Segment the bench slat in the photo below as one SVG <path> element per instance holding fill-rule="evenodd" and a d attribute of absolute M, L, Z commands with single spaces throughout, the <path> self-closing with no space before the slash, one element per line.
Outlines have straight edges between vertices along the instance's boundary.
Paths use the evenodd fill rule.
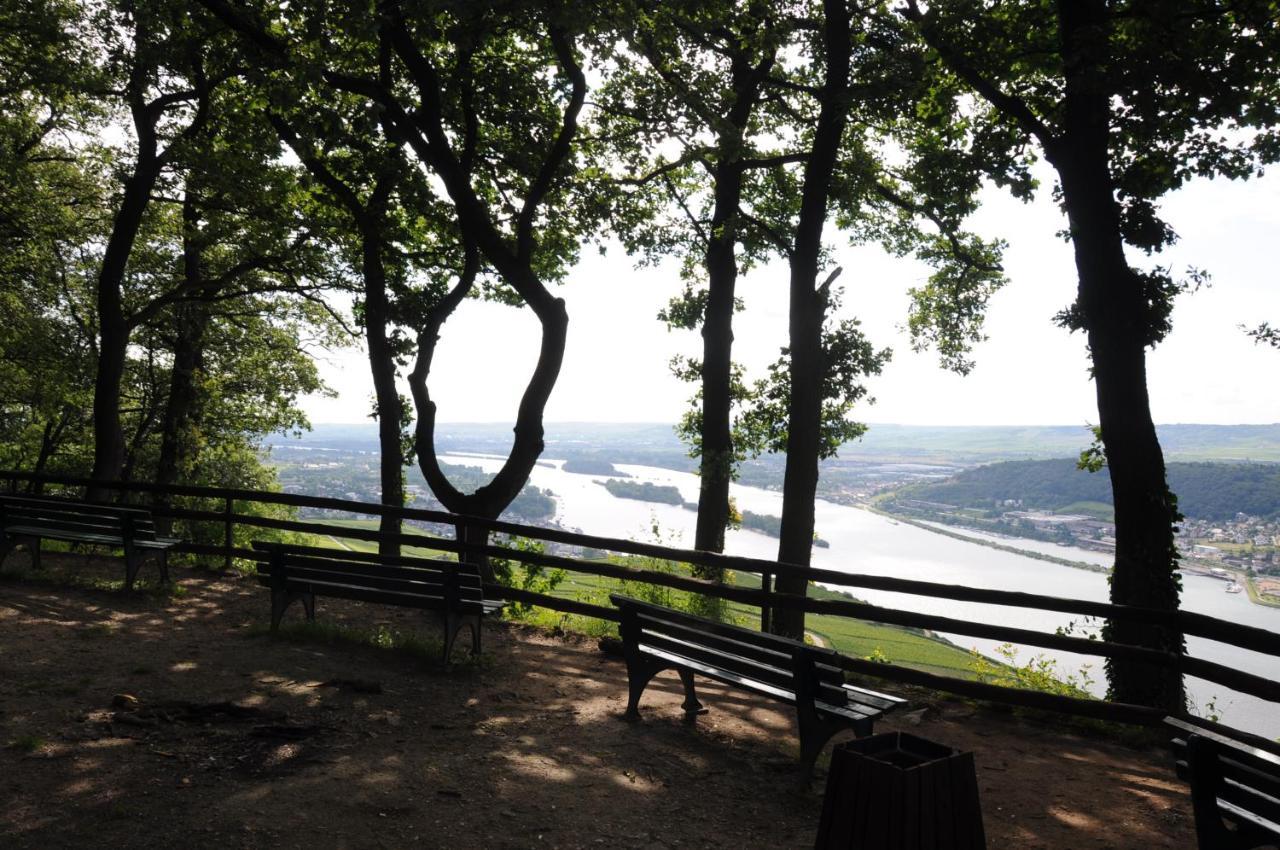
<path fill-rule="evenodd" d="M 641 632 L 640 638 L 645 644 L 662 648 L 716 667 L 720 667 L 753 680 L 764 682 L 783 688 L 791 688 L 794 678 L 788 657 L 786 668 L 765 664 L 681 638 L 652 631 L 645 627 Z"/>
<path fill-rule="evenodd" d="M 1280 843 L 1280 821 L 1266 818 L 1223 799 L 1218 799 L 1218 807 L 1221 812 L 1237 822 L 1245 822 L 1274 836 Z"/>
<path fill-rule="evenodd" d="M 281 552 L 291 561 L 298 557 L 340 558 L 346 561 L 388 566 L 417 566 L 448 565 L 457 567 L 458 561 L 405 555 L 383 555 L 376 552 L 363 552 L 354 550 L 308 546 L 262 541 L 253 541 L 252 547 L 268 556 L 271 552 Z"/>
<path fill-rule="evenodd" d="M 904 699 L 884 694 L 849 684 L 841 686 L 848 694 L 850 700 L 884 711 L 891 710 L 905 703 Z"/>
<path fill-rule="evenodd" d="M 700 617 L 616 594 L 611 594 L 610 599 L 617 608 L 632 608 L 644 615 L 671 622 L 681 623 L 725 637 L 734 638 L 760 646 L 772 647 L 788 655 L 796 645 L 805 647 L 814 653 L 816 659 L 826 656 L 835 656 L 834 650 L 809 645 L 783 637 L 738 626 L 713 621 Z"/>
<path fill-rule="evenodd" d="M 708 677 L 771 696 L 785 702 L 795 704 L 795 693 L 767 682 L 758 681 L 739 674 L 669 650 L 665 648 L 642 642 L 639 647 L 642 652 L 697 671 Z"/>
<path fill-rule="evenodd" d="M 714 647 L 726 652 L 773 666 L 791 668 L 791 652 L 770 646 L 759 646 L 738 638 L 721 635 L 692 625 L 654 616 L 646 612 L 638 615 L 637 620 L 644 628 Z"/>
<path fill-rule="evenodd" d="M 424 561 L 422 565 L 408 566 L 385 566 L 364 562 L 355 562 L 340 558 L 324 558 L 288 555 L 285 562 L 289 570 L 305 569 L 321 572 L 391 579 L 399 579 L 446 583 L 458 565 L 447 562 L 436 562 Z M 459 571 L 457 575 L 458 586 L 479 591 L 481 584 L 478 574 L 467 571 Z M 260 569 L 269 568 L 270 560 L 258 561 Z"/>
<path fill-rule="evenodd" d="M 83 502 L 61 499 L 0 495 L 0 507 L 7 509 L 16 509 L 59 510 L 91 515 L 94 514 L 112 516 L 132 515 L 140 519 L 150 519 L 151 515 L 150 509 L 143 507 Z"/>
<path fill-rule="evenodd" d="M 449 589 L 442 577 L 391 578 L 333 571 L 312 569 L 289 566 L 285 573 L 285 581 L 296 582 L 332 583 L 340 585 L 365 587 L 373 589 L 444 597 Z M 458 588 L 454 595 L 460 601 L 478 601 L 483 598 L 480 590 L 471 588 Z M 271 570 L 264 570 L 260 573 L 265 576 L 264 583 L 270 585 Z"/>
<path fill-rule="evenodd" d="M 1250 754 L 1237 747 L 1228 749 L 1223 745 L 1223 751 L 1219 757 L 1220 767 L 1224 776 L 1255 787 L 1275 797 L 1280 798 L 1280 769 L 1269 768 L 1269 762 L 1250 759 Z M 1188 763 L 1188 750 L 1185 738 L 1175 738 L 1171 743 L 1179 765 L 1186 767 Z"/>
<path fill-rule="evenodd" d="M 7 527 L 23 526 L 63 528 L 120 535 L 123 529 L 122 522 L 112 522 L 110 518 L 75 516 L 70 515 L 61 517 L 40 513 L 7 511 L 5 515 L 3 524 Z"/>
<path fill-rule="evenodd" d="M 643 643 L 638 646 L 645 653 L 661 658 L 674 664 L 695 670 L 710 678 L 770 696 L 793 705 L 796 699 L 793 691 L 728 671 L 720 667 L 704 663 L 696 659 L 647 643 Z M 850 706 L 829 704 L 822 701 L 815 701 L 815 707 L 822 713 L 839 715 L 855 721 L 863 721 L 873 719 L 876 714 L 861 711 Z"/>
<path fill-rule="evenodd" d="M 61 528 L 50 526 L 32 526 L 8 526 L 3 529 L 5 534 L 15 536 L 38 537 L 44 539 L 54 539 L 73 542 L 98 543 L 104 545 L 119 546 L 123 545 L 123 538 L 118 534 L 112 534 Z"/>
<path fill-rule="evenodd" d="M 1280 755 L 1263 750 L 1210 729 L 1171 716 L 1164 719 L 1164 724 L 1175 729 L 1180 733 L 1173 741 L 1174 747 L 1186 747 L 1185 735 L 1194 734 L 1217 743 L 1230 751 L 1230 757 L 1242 763 L 1250 764 L 1258 769 L 1271 773 L 1280 773 Z"/>
<path fill-rule="evenodd" d="M 371 588 L 366 586 L 345 584 L 334 581 L 296 580 L 291 578 L 286 580 L 286 590 L 295 593 L 312 593 L 323 596 L 345 598 L 353 600 L 429 610 L 439 610 L 448 606 L 444 597 L 432 594 Z M 461 599 L 455 601 L 451 607 L 461 613 L 478 614 L 487 612 L 484 602 L 480 600 Z"/>

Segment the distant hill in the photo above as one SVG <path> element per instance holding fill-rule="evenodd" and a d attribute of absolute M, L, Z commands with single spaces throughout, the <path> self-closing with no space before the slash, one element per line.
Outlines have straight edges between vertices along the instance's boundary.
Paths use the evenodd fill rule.
<path fill-rule="evenodd" d="M 846 461 L 884 460 L 950 463 L 964 465 L 1008 460 L 1074 457 L 1092 441 L 1085 426 L 923 426 L 874 424 L 862 440 L 842 446 L 839 458 Z M 657 423 L 551 423 L 546 423 L 546 457 L 646 464 L 691 471 L 697 467 L 669 425 Z M 1174 460 L 1280 461 L 1280 425 L 1212 425 L 1180 424 L 1157 427 L 1167 458 Z M 461 451 L 507 454 L 513 439 L 510 423 L 443 423 L 437 428 L 437 445 L 442 452 Z M 272 443 L 373 451 L 378 448 L 375 423 L 349 425 L 320 424 L 297 440 L 282 435 L 271 438 Z"/>
<path fill-rule="evenodd" d="M 1019 500 L 1027 509 L 1060 510 L 1081 503 L 1112 504 L 1112 495 L 1109 480 L 1105 473 L 1094 474 L 1077 469 L 1073 458 L 1000 462 L 963 471 L 942 482 L 910 485 L 899 492 L 901 497 L 974 508 L 991 508 L 1006 500 Z M 1237 512 L 1268 518 L 1280 516 L 1280 464 L 1244 463 L 1175 462 L 1168 465 L 1170 486 L 1178 496 L 1180 509 L 1189 517 L 1213 521 L 1232 519 Z"/>
<path fill-rule="evenodd" d="M 1074 457 L 1091 442 L 1092 436 L 1085 426 L 953 426 L 872 425 L 861 441 L 843 446 L 839 455 L 850 459 L 862 456 L 940 459 L 962 462 Z M 1157 426 L 1159 438 L 1167 459 L 1190 460 L 1280 461 L 1280 424 L 1260 425 L 1215 425 L 1176 424 Z"/>

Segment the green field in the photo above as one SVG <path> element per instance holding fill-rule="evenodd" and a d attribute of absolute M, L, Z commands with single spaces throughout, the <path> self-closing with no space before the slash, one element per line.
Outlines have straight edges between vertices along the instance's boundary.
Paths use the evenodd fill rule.
<path fill-rule="evenodd" d="M 847 655 L 863 658 L 871 657 L 942 675 L 972 677 L 970 653 L 952 644 L 917 631 L 838 616 L 809 614 L 806 618 L 806 630 L 829 646 Z M 639 586 L 627 587 L 619 580 L 586 573 L 570 572 L 553 592 L 555 596 L 608 606 L 608 595 L 614 592 L 636 594 Z M 613 625 L 604 621 L 542 609 L 525 617 L 545 625 L 592 634 L 614 633 Z M 315 535 L 312 544 L 327 547 L 343 547 L 362 552 L 376 552 L 376 543 L 327 535 Z M 730 602 L 728 607 L 736 623 L 753 628 L 759 628 L 759 611 L 753 607 Z M 324 524 L 348 528 L 377 529 L 377 520 L 326 520 Z M 818 599 L 848 599 L 845 595 L 811 584 L 808 595 Z M 687 605 L 689 594 L 671 589 L 664 600 L 678 608 Z M 406 554 L 429 557 L 453 557 L 448 553 L 413 547 L 405 550 Z M 734 581 L 740 587 L 759 588 L 759 577 L 740 573 Z M 644 559 L 614 557 L 612 562 L 653 569 L 654 564 Z"/>
<path fill-rule="evenodd" d="M 1055 512 L 1060 514 L 1088 516 L 1103 521 L 1114 522 L 1114 507 L 1108 503 L 1093 501 L 1078 501 L 1063 506 Z"/>

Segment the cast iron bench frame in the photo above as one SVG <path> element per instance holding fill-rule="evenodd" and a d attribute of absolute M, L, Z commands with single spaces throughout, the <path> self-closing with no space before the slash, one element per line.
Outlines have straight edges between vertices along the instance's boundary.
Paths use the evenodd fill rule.
<path fill-rule="evenodd" d="M 168 584 L 167 552 L 181 540 L 157 536 L 151 510 L 145 507 L 102 504 L 46 497 L 0 495 L 0 565 L 15 548 L 24 546 L 30 551 L 33 567 L 40 569 L 41 539 L 123 548 L 126 569 L 125 589 L 132 590 L 144 553 L 157 554 L 161 581 Z"/>
<path fill-rule="evenodd" d="M 484 598 L 480 574 L 458 562 L 403 556 L 385 556 L 380 554 L 259 541 L 254 541 L 253 548 L 263 554 L 257 565 L 258 581 L 272 590 L 271 631 L 276 633 L 286 609 L 295 601 L 302 601 L 307 621 L 315 621 L 315 596 L 323 596 L 442 612 L 444 629 L 443 662 L 448 663 L 459 633 L 465 628 L 471 631 L 473 656 L 481 652 L 481 618 L 506 606 L 506 601 Z"/>
<path fill-rule="evenodd" d="M 825 744 L 839 731 L 851 728 L 857 737 L 871 735 L 876 718 L 905 704 L 906 700 L 845 683 L 843 670 L 832 663 L 836 651 L 765 633 L 726 624 L 613 593 L 609 598 L 622 614 L 620 629 L 628 671 L 629 695 L 625 718 L 639 720 L 639 701 L 646 686 L 658 672 L 676 669 L 684 686 L 686 718 L 692 720 L 706 711 L 695 694 L 694 673 L 775 699 L 795 706 L 801 747 L 801 776 L 808 778 Z"/>
<path fill-rule="evenodd" d="M 1176 733 L 1171 743 L 1175 755 L 1177 775 L 1190 783 L 1198 842 L 1201 850 L 1219 850 L 1252 848 L 1262 845 L 1280 845 L 1280 756 L 1178 718 L 1166 717 L 1164 723 Z M 1228 827 L 1226 819 L 1235 823 L 1235 830 Z"/>

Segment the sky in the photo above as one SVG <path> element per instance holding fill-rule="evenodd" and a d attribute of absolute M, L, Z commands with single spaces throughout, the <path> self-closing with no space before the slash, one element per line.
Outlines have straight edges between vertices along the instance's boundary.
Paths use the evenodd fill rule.
<path fill-rule="evenodd" d="M 929 270 L 918 262 L 891 257 L 876 247 L 849 247 L 829 224 L 826 235 L 836 250 L 844 293 L 840 317 L 858 317 L 872 342 L 895 352 L 883 374 L 867 380 L 875 404 L 859 406 L 854 415 L 865 422 L 922 425 L 1086 425 L 1098 421 L 1083 336 L 1057 327 L 1051 317 L 1072 302 L 1077 282 L 1070 245 L 1056 235 L 1067 223 L 1045 189 L 1034 203 L 1023 204 L 992 187 L 969 225 L 978 234 L 1006 239 L 1005 267 L 1009 282 L 990 301 L 985 328 L 988 339 L 974 350 L 975 369 L 965 378 L 942 370 L 934 352 L 913 353 L 905 328 L 909 288 L 924 282 Z M 1238 327 L 1280 319 L 1280 173 L 1247 182 L 1198 180 L 1164 199 L 1162 211 L 1181 239 L 1157 257 L 1131 256 L 1136 265 L 1164 264 L 1179 272 L 1192 265 L 1210 272 L 1211 286 L 1180 298 L 1173 314 L 1173 333 L 1147 357 L 1153 415 L 1157 423 L 1280 423 L 1280 351 L 1253 343 Z M 544 416 L 547 422 L 676 422 L 694 388 L 675 379 L 667 366 L 674 354 L 698 355 L 701 341 L 695 331 L 668 331 L 655 315 L 682 287 L 676 263 L 641 269 L 616 246 L 602 258 L 592 246 L 556 293 L 565 299 L 570 321 L 564 366 Z M 510 422 L 538 351 L 538 323 L 528 310 L 468 301 L 444 326 L 430 382 L 441 422 Z M 734 356 L 756 378 L 779 356 L 787 328 L 787 269 L 784 262 L 755 268 L 738 282 L 747 309 L 735 318 Z M 325 354 L 322 373 L 337 397 L 304 399 L 303 408 L 313 423 L 367 423 L 373 392 L 363 347 Z"/>

